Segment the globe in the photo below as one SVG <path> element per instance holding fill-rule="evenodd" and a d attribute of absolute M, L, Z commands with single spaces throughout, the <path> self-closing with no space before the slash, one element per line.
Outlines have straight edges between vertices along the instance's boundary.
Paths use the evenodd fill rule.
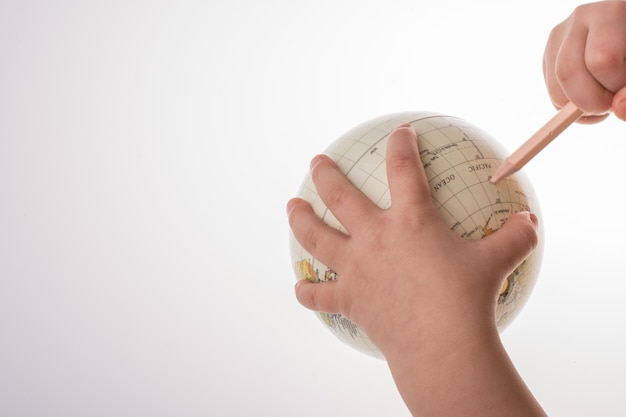
<path fill-rule="evenodd" d="M 429 181 L 432 198 L 444 222 L 461 237 L 467 239 L 480 239 L 497 231 L 514 212 L 529 211 L 539 214 L 540 208 L 528 179 L 520 171 L 495 185 L 488 181 L 507 155 L 503 148 L 485 132 L 460 118 L 428 112 L 404 112 L 384 116 L 371 120 L 353 128 L 333 142 L 324 152 L 333 159 L 351 182 L 381 208 L 388 208 L 391 204 L 386 172 L 385 157 L 387 140 L 393 128 L 403 123 L 410 123 L 417 133 L 420 156 Z M 505 279 L 496 303 L 496 321 L 499 331 L 503 331 L 518 314 L 530 296 L 538 275 L 543 249 L 543 232 L 539 229 L 539 247 Z M 382 358 L 382 354 L 358 326 L 340 314 L 316 312 L 322 323 L 343 342 L 362 352 Z M 300 245 L 292 234 L 290 238 L 290 248 L 292 265 L 297 278 L 318 282 L 341 279 L 332 267 L 317 260 Z M 308 173 L 302 182 L 298 195 L 310 203 L 315 213 L 328 225 L 348 233 L 321 200 Z"/>

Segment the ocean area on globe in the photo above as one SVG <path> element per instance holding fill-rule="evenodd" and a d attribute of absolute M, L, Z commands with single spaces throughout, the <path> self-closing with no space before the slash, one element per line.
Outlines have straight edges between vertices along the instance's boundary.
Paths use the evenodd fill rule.
<path fill-rule="evenodd" d="M 528 211 L 540 215 L 540 207 L 530 182 L 521 171 L 495 185 L 488 181 L 507 156 L 506 150 L 485 131 L 458 117 L 428 112 L 402 112 L 382 116 L 358 125 L 335 140 L 324 152 L 331 157 L 351 182 L 381 208 L 388 208 L 391 204 L 385 164 L 386 146 L 389 135 L 396 126 L 409 122 L 417 133 L 420 157 L 428 178 L 432 198 L 444 222 L 461 237 L 468 239 L 480 239 L 496 232 L 515 212 Z M 496 321 L 499 332 L 504 330 L 520 312 L 532 292 L 539 272 L 543 250 L 543 232 L 540 226 L 539 244 L 533 253 L 509 275 L 502 286 L 496 307 Z M 335 336 L 353 348 L 381 359 L 383 355 L 358 326 L 340 314 L 317 312 L 319 319 Z M 331 267 L 318 261 L 299 244 L 292 234 L 289 241 L 292 266 L 297 278 L 318 282 L 342 279 Z M 316 215 L 333 228 L 348 233 L 322 201 L 317 192 L 309 174 L 306 174 L 297 195 L 310 203 Z"/>

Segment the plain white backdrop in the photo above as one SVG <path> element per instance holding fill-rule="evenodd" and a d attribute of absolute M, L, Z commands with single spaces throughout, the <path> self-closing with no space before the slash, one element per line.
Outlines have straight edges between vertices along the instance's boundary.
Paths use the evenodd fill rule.
<path fill-rule="evenodd" d="M 408 416 L 384 362 L 356 352 L 335 339 L 312 313 L 298 306 L 293 294 L 285 204 L 296 192 L 312 157 L 349 128 L 377 115 L 406 110 L 436 111 L 462 117 L 488 131 L 512 151 L 554 113 L 543 84 L 540 61 L 549 30 L 573 11 L 578 2 L 424 1 L 419 0 L 290 2 L 286 1 L 5 1 L 0 2 L 0 416 Z M 623 196 L 626 125 L 613 118 L 597 126 L 573 126 L 524 169 L 540 198 L 545 235 L 544 267 L 530 302 L 502 336 L 514 363 L 549 414 L 556 416 L 614 416 L 626 413 L 623 397 L 626 371 L 624 237 Z"/>

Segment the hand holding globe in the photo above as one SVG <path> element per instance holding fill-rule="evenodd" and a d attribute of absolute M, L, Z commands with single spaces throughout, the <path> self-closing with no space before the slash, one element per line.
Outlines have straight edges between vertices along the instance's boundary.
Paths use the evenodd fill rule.
<path fill-rule="evenodd" d="M 541 234 L 528 212 L 538 213 L 539 208 L 529 184 L 520 173 L 495 185 L 488 181 L 506 153 L 484 132 L 459 118 L 429 113 L 400 113 L 382 117 L 360 125 L 343 135 L 326 150 L 327 156 L 316 157 L 296 199 L 289 202 L 290 222 L 294 233 L 291 242 L 292 263 L 297 276 L 317 284 L 298 285 L 298 298 L 305 306 L 317 310 L 322 321 L 340 339 L 361 351 L 386 358 L 398 347 L 432 336 L 433 329 L 453 347 L 457 332 L 476 332 L 492 325 L 501 330 L 517 315 L 532 290 L 540 264 L 541 247 L 530 253 Z M 436 324 L 445 317 L 446 325 Z M 454 333 L 449 329 L 453 317 Z M 392 130 L 403 123 L 407 126 Z"/>

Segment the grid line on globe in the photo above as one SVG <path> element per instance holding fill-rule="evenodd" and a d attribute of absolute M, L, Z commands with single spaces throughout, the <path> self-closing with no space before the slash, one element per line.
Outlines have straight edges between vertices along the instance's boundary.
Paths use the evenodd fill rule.
<path fill-rule="evenodd" d="M 400 124 L 409 122 L 417 133 L 420 157 L 428 178 L 432 198 L 444 222 L 454 231 L 465 239 L 480 239 L 497 231 L 506 221 L 511 214 L 521 211 L 531 211 L 539 215 L 539 206 L 529 182 L 521 172 L 495 185 L 488 181 L 507 154 L 503 148 L 485 132 L 460 118 L 427 112 L 403 112 L 380 117 L 362 124 L 345 133 L 325 150 L 351 182 L 381 208 L 386 209 L 392 204 L 387 181 L 385 159 L 387 140 L 392 130 Z M 531 293 L 539 270 L 543 244 L 541 229 L 539 246 L 504 282 L 496 308 L 497 327 L 501 332 L 516 317 Z M 339 339 L 358 350 L 380 358 L 380 352 L 359 327 L 341 315 L 318 312 L 319 318 Z M 340 279 L 332 267 L 325 265 L 306 252 L 291 234 L 290 244 L 292 264 L 297 278 L 317 282 Z M 298 195 L 310 203 L 315 213 L 328 225 L 344 232 L 348 232 L 321 200 L 308 173 L 302 183 Z"/>

